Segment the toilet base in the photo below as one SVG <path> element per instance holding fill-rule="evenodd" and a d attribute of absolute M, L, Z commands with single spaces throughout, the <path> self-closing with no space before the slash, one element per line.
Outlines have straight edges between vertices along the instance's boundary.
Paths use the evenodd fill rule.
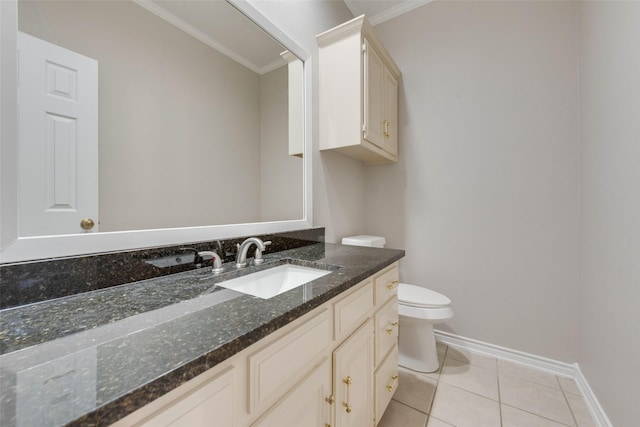
<path fill-rule="evenodd" d="M 415 371 L 428 373 L 437 371 L 440 367 L 436 349 L 435 337 L 433 333 L 433 324 L 425 321 L 407 317 L 400 316 L 399 327 L 399 365 Z"/>

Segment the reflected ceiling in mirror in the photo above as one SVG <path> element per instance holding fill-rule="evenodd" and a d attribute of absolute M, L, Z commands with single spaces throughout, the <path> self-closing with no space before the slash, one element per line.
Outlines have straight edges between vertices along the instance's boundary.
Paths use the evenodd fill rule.
<path fill-rule="evenodd" d="M 298 220 L 303 218 L 303 158 L 289 154 L 291 117 L 303 117 L 290 100 L 290 80 L 302 82 L 301 77 L 289 75 L 294 68 L 281 56 L 286 49 L 225 1 L 18 1 L 20 76 L 19 94 L 19 194 L 20 236 L 40 236 L 82 233 L 81 220 L 89 217 L 95 224 L 90 233 Z M 34 73 L 38 61 L 46 66 Z"/>

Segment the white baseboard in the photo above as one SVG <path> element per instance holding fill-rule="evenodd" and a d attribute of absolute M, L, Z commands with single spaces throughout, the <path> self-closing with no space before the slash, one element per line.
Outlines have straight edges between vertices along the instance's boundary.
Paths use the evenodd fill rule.
<path fill-rule="evenodd" d="M 436 341 L 471 352 L 515 363 L 562 377 L 572 378 L 576 383 L 595 422 L 598 427 L 612 427 L 611 423 L 585 378 L 577 363 L 570 364 L 528 353 L 503 347 L 468 338 L 442 331 L 434 330 Z"/>

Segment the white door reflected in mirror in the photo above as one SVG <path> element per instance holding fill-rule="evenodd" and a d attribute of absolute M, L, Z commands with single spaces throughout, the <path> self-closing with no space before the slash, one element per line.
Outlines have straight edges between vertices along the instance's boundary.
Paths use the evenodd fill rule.
<path fill-rule="evenodd" d="M 18 106 L 19 116 L 19 187 L 20 215 L 19 232 L 21 236 L 34 236 L 79 233 L 86 231 L 96 232 L 98 215 L 98 63 L 93 59 L 29 35 L 18 32 L 19 68 Z M 95 224 L 86 230 L 82 225 L 83 218 L 92 218 Z"/>

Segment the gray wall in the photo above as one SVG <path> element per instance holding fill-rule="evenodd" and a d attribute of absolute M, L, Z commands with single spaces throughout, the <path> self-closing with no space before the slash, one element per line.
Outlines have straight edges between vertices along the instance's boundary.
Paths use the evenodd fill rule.
<path fill-rule="evenodd" d="M 456 317 L 438 328 L 468 337 L 568 362 L 577 360 L 580 159 L 578 126 L 577 43 L 576 5 L 571 2 L 435 2 L 377 26 L 376 31 L 402 71 L 400 97 L 399 162 L 393 165 L 372 167 L 366 170 L 366 232 L 387 236 L 389 246 L 405 248 L 408 256 L 401 262 L 401 280 L 443 292 L 452 299 Z"/>
<path fill-rule="evenodd" d="M 640 172 L 640 2 L 580 2 L 580 72 L 582 163 L 581 267 L 579 364 L 614 426 L 636 426 L 640 417 Z"/>

